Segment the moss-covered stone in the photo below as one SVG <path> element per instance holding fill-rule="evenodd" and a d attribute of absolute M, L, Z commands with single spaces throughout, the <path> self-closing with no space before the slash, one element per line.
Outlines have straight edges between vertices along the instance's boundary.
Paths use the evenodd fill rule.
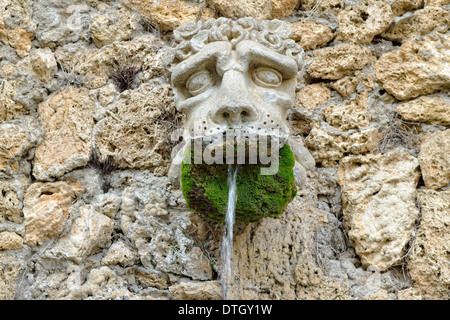
<path fill-rule="evenodd" d="M 261 175 L 260 171 L 261 167 L 269 167 L 258 164 L 254 165 L 241 165 L 237 177 L 237 189 L 236 220 L 246 223 L 253 222 L 265 217 L 276 218 L 283 212 L 287 205 L 295 196 L 297 191 L 294 179 L 293 168 L 295 162 L 293 154 L 289 146 L 285 145 L 280 151 L 278 174 L 272 175 Z M 190 210 L 196 212 L 209 220 L 220 223 L 224 222 L 228 198 L 228 185 L 227 180 L 228 164 L 219 164 L 190 164 L 182 163 L 181 181 L 182 191 Z"/>

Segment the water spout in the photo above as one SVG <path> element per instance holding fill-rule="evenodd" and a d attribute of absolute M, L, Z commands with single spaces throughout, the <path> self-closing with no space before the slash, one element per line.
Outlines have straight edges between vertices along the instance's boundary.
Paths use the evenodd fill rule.
<path fill-rule="evenodd" d="M 221 283 L 223 294 L 223 299 L 228 300 L 228 290 L 231 284 L 232 278 L 231 260 L 233 251 L 233 228 L 235 220 L 235 207 L 237 199 L 236 189 L 236 177 L 239 170 L 239 165 L 230 164 L 228 167 L 228 172 L 227 181 L 229 187 L 227 209 L 225 219 L 224 229 L 221 248 L 222 269 L 221 272 Z"/>

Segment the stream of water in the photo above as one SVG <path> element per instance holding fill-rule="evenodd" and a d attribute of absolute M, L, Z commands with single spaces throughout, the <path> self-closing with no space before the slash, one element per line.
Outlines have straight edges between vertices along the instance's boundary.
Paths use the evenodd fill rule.
<path fill-rule="evenodd" d="M 224 229 L 221 248 L 222 269 L 221 272 L 221 283 L 223 294 L 223 299 L 228 300 L 228 290 L 231 284 L 232 278 L 232 272 L 231 261 L 233 250 L 233 228 L 235 221 L 235 207 L 237 199 L 236 188 L 236 177 L 239 170 L 239 165 L 229 164 L 227 180 L 229 187 L 227 209 L 225 219 Z"/>

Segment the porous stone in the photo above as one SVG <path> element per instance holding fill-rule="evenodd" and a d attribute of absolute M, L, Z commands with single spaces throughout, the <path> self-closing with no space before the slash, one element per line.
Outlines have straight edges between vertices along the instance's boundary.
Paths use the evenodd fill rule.
<path fill-rule="evenodd" d="M 383 88 L 399 100 L 405 100 L 417 97 L 423 95 L 428 95 L 440 90 L 450 88 L 450 74 L 446 71 L 450 63 L 450 50 L 448 50 L 450 41 L 450 35 L 435 33 L 420 40 L 407 42 L 402 45 L 399 50 L 389 52 L 382 55 L 375 64 L 374 68 L 377 80 Z"/>
<path fill-rule="evenodd" d="M 232 2 L 224 0 L 207 0 L 206 3 L 211 6 L 222 15 L 229 18 L 238 18 L 250 16 L 259 20 L 270 19 L 278 19 L 290 15 L 298 5 L 298 0 L 246 0 L 238 2 Z"/>
<path fill-rule="evenodd" d="M 308 20 L 302 20 L 297 22 L 291 23 L 289 25 L 292 31 L 291 38 L 299 43 L 300 46 L 306 51 L 311 50 L 325 46 L 328 43 L 334 38 L 334 34 L 330 27 L 323 24 Z"/>
<path fill-rule="evenodd" d="M 5 250 L 17 250 L 22 248 L 23 246 L 23 238 L 16 233 L 15 232 L 3 231 L 4 232 L 0 232 L 0 251 Z"/>
<path fill-rule="evenodd" d="M 349 294 L 349 288 L 347 283 L 327 276 L 323 268 L 318 265 L 315 253 L 317 245 L 315 241 L 317 231 L 327 223 L 326 213 L 316 208 L 318 203 L 313 200 L 314 188 L 311 184 L 307 191 L 303 192 L 301 197 L 296 197 L 286 210 L 285 214 L 278 219 L 263 219 L 256 225 L 249 225 L 241 231 L 237 232 L 234 242 L 234 250 L 232 262 L 232 269 L 235 273 L 234 281 L 228 290 L 228 296 L 232 299 L 266 299 L 270 300 L 283 299 L 346 299 Z"/>
<path fill-rule="evenodd" d="M 107 14 L 96 14 L 92 15 L 89 24 L 89 33 L 97 47 L 99 48 L 117 41 L 125 41 L 130 40 L 142 30 L 142 26 L 138 17 L 125 9 L 119 9 L 121 10 L 105 13 Z"/>
<path fill-rule="evenodd" d="M 301 7 L 300 7 L 302 11 L 312 11 L 318 14 L 323 13 L 331 13 L 335 15 L 336 15 L 342 10 L 346 7 L 345 2 L 344 0 L 323 0 L 319 2 L 316 0 L 303 0 L 305 1 L 301 1 Z"/>
<path fill-rule="evenodd" d="M 105 86 L 110 78 L 114 65 L 134 67 L 141 72 L 141 81 L 146 82 L 152 78 L 162 76 L 165 72 L 161 62 L 162 52 L 158 51 L 163 45 L 161 40 L 150 34 L 137 37 L 130 41 L 117 41 L 109 45 L 104 46 L 98 49 L 88 49 L 78 44 L 69 45 L 56 48 L 55 53 L 56 57 L 63 67 L 71 73 L 82 77 L 86 87 L 90 89 L 96 89 Z"/>
<path fill-rule="evenodd" d="M 165 191 L 161 186 L 155 190 L 150 190 L 146 187 L 129 186 L 124 191 L 121 211 L 122 217 L 128 217 L 128 226 L 122 229 L 124 233 L 133 243 L 137 248 L 141 263 L 145 268 L 162 272 L 186 276 L 196 280 L 211 280 L 212 276 L 211 262 L 202 252 L 188 233 L 193 231 L 195 226 L 187 217 L 188 211 L 180 211 L 176 214 L 168 214 L 167 199 L 164 195 Z M 168 179 L 160 180 L 153 178 L 155 185 L 165 181 L 167 186 Z"/>
<path fill-rule="evenodd" d="M 88 41 L 89 37 L 88 31 L 91 7 L 84 1 L 77 0 L 64 2 L 41 0 L 33 0 L 33 20 L 38 22 L 35 33 L 35 37 L 41 47 L 45 47 L 54 48 L 69 43 L 75 43 L 80 40 L 84 40 Z"/>
<path fill-rule="evenodd" d="M 120 209 L 121 201 L 120 197 L 110 194 L 102 194 L 97 197 L 97 201 L 93 202 L 97 211 L 113 219 L 115 218 L 117 213 Z"/>
<path fill-rule="evenodd" d="M 355 76 L 346 76 L 338 80 L 333 83 L 333 89 L 335 89 L 340 94 L 344 97 L 348 97 L 350 95 L 355 92 L 358 85 L 362 79 L 362 75 L 361 74 L 357 72 Z"/>
<path fill-rule="evenodd" d="M 49 180 L 60 177 L 64 174 L 74 169 L 85 166 L 88 161 L 91 148 L 91 135 L 94 122 L 93 118 L 94 102 L 89 96 L 88 90 L 84 88 L 76 88 L 70 87 L 70 88 L 54 93 L 50 98 L 40 104 L 38 108 L 39 115 L 46 133 L 43 141 L 36 149 L 33 161 L 33 175 L 39 180 Z"/>
<path fill-rule="evenodd" d="M 122 95 L 115 105 L 115 113 L 110 112 L 95 128 L 94 141 L 100 153 L 100 160 L 105 161 L 106 157 L 112 156 L 118 168 L 131 168 L 150 169 L 159 175 L 166 174 L 170 161 L 170 130 L 175 130 L 175 118 L 170 118 L 171 114 L 169 110 L 174 110 L 173 101 L 173 94 L 168 86 L 155 86 L 151 84 L 144 84 L 129 94 Z"/>
<path fill-rule="evenodd" d="M 450 102 L 443 99 L 439 97 L 420 97 L 420 98 L 407 102 L 401 104 L 397 107 L 395 111 L 404 119 L 408 121 L 426 122 L 427 123 L 439 125 L 450 125 Z"/>
<path fill-rule="evenodd" d="M 394 0 L 391 4 L 392 11 L 396 16 L 400 16 L 409 11 L 412 11 L 423 7 L 424 3 L 424 0 Z"/>
<path fill-rule="evenodd" d="M 15 172 L 19 169 L 22 158 L 26 157 L 29 150 L 37 144 L 41 137 L 42 131 L 38 122 L 36 119 L 30 116 L 26 116 L 10 121 L 0 123 L 0 172 L 10 173 Z"/>
<path fill-rule="evenodd" d="M 134 250 L 127 244 L 123 241 L 117 241 L 119 242 L 114 242 L 108 250 L 106 254 L 101 261 L 102 265 L 114 265 L 118 264 L 122 266 L 122 267 L 126 267 L 134 265 L 138 260 L 138 256 L 136 251 Z"/>
<path fill-rule="evenodd" d="M 342 105 L 334 105 L 327 108 L 322 111 L 322 116 L 323 114 L 325 120 L 331 125 L 338 128 L 341 131 L 346 131 L 350 129 L 360 129 L 368 126 L 371 119 L 371 115 L 368 108 L 368 96 L 367 91 L 357 97 L 355 100 L 349 100 L 346 104 Z"/>
<path fill-rule="evenodd" d="M 217 281 L 209 281 L 205 282 L 184 282 L 171 286 L 169 289 L 170 294 L 172 299 L 177 300 L 218 300 L 222 299 L 222 291 L 220 283 Z"/>
<path fill-rule="evenodd" d="M 54 54 L 51 49 L 47 48 L 40 49 L 35 49 L 30 52 L 30 60 L 33 70 L 41 81 L 47 84 L 53 79 L 57 71 L 57 65 L 56 60 Z"/>
<path fill-rule="evenodd" d="M 404 151 L 393 151 L 383 155 L 349 156 L 341 160 L 338 170 L 338 182 L 341 187 L 342 193 L 344 224 L 350 240 L 361 260 L 363 267 L 375 266 L 381 271 L 387 270 L 391 266 L 399 264 L 405 252 L 406 246 L 413 235 L 414 224 L 419 214 L 419 210 L 415 205 L 416 187 L 420 176 L 417 159 Z"/>
<path fill-rule="evenodd" d="M 21 223 L 21 204 L 16 191 L 11 187 L 11 183 L 7 180 L 8 181 L 0 181 L 0 224 L 8 220 L 17 223 Z"/>
<path fill-rule="evenodd" d="M 328 87 L 326 83 L 320 82 L 319 83 L 315 83 L 307 86 L 301 89 L 296 95 L 296 103 L 295 107 L 299 108 L 314 109 L 319 106 L 325 104 L 331 96 L 331 91 Z"/>
<path fill-rule="evenodd" d="M 0 84 L 0 122 L 12 120 L 18 116 L 22 115 L 26 113 L 26 109 L 19 103 L 13 100 L 13 98 L 16 94 L 16 90 L 17 80 L 8 80 L 4 79 Z M 3 76 L 7 77 L 6 76 L 3 71 Z"/>
<path fill-rule="evenodd" d="M 448 257 L 448 245 L 450 242 L 450 190 L 439 191 L 427 190 L 418 190 L 418 202 L 421 209 L 421 221 L 415 234 L 415 238 L 410 253 L 407 258 L 408 264 L 408 269 L 413 283 L 413 287 L 420 290 L 425 299 L 446 299 L 450 293 L 450 267 Z"/>
<path fill-rule="evenodd" d="M 335 80 L 339 79 L 347 75 L 351 75 L 356 71 L 363 69 L 364 67 L 372 64 L 376 60 L 374 55 L 368 48 L 353 44 L 342 44 L 337 46 L 320 49 L 313 51 L 313 60 L 309 67 L 308 72 L 311 77 L 324 79 Z"/>
<path fill-rule="evenodd" d="M 313 128 L 305 140 L 305 145 L 310 151 L 316 162 L 320 163 L 323 167 L 333 167 L 344 155 L 349 153 L 359 155 L 373 150 L 377 145 L 380 139 L 380 135 L 377 129 L 369 127 L 364 129 L 359 132 L 355 132 L 348 135 L 338 135 L 330 133 L 318 128 Z"/>
<path fill-rule="evenodd" d="M 448 155 L 450 154 L 450 129 L 429 133 L 424 136 L 420 149 L 419 157 L 418 157 L 425 185 L 428 189 L 432 189 L 436 190 L 446 186 L 450 183 L 450 160 Z"/>
<path fill-rule="evenodd" d="M 136 279 L 137 277 L 138 281 L 150 287 L 154 287 L 162 290 L 167 289 L 169 288 L 170 284 L 170 280 L 169 276 L 165 273 L 159 272 L 151 272 L 146 270 L 142 268 L 139 268 L 136 274 Z"/>
<path fill-rule="evenodd" d="M 0 3 L 0 17 L 2 17 L 6 25 L 10 28 L 23 28 L 30 32 L 34 32 L 36 28 L 36 23 L 33 21 L 32 16 L 33 11 L 32 6 L 32 0 L 2 0 Z"/>
<path fill-rule="evenodd" d="M 163 31 L 173 30 L 186 23 L 193 22 L 198 20 L 205 21 L 208 19 L 217 17 L 216 16 L 215 12 L 209 8 L 201 5 L 192 5 L 180 0 L 167 0 L 157 1 L 135 0 L 121 0 L 122 4 L 130 9 L 140 13 L 143 17 Z"/>
<path fill-rule="evenodd" d="M 337 18 L 339 22 L 339 28 L 336 35 L 336 39 L 341 41 L 362 44 L 367 44 L 371 42 L 374 36 L 381 33 L 389 27 L 393 20 L 394 16 L 392 12 L 391 7 L 388 3 L 382 0 L 365 0 L 355 5 L 348 6 L 337 15 Z"/>
<path fill-rule="evenodd" d="M 427 7 L 423 9 L 415 11 L 411 17 L 404 18 L 383 33 L 382 37 L 392 41 L 404 43 L 408 41 L 414 40 L 433 31 L 437 27 L 450 25 L 450 12 L 440 7 Z"/>
<path fill-rule="evenodd" d="M 1 252 L 0 255 L 0 300 L 13 300 L 15 296 L 16 292 L 16 282 L 19 277 L 22 268 L 20 262 L 15 259 L 14 256 Z"/>
<path fill-rule="evenodd" d="M 33 38 L 34 34 L 22 28 L 8 28 L 5 24 L 4 20 L 0 17 L 0 40 L 3 44 L 8 45 L 14 48 L 16 52 L 19 57 L 23 57 L 28 54 L 31 48 L 31 39 Z"/>
<path fill-rule="evenodd" d="M 109 218 L 96 211 L 92 205 L 86 205 L 79 208 L 79 216 L 72 221 L 72 226 L 68 233 L 59 239 L 57 243 L 51 251 L 56 255 L 71 260 L 78 264 L 83 262 L 89 255 L 97 252 L 106 246 L 111 243 L 111 234 L 113 230 L 114 222 Z"/>
<path fill-rule="evenodd" d="M 33 183 L 27 190 L 24 197 L 24 204 L 23 213 L 25 221 L 25 225 L 26 231 L 24 239 L 25 243 L 31 246 L 41 245 L 47 240 L 58 236 L 62 231 L 69 216 L 73 210 L 72 203 L 76 197 L 84 192 L 84 187 L 78 183 L 70 184 L 62 181 L 51 183 Z"/>

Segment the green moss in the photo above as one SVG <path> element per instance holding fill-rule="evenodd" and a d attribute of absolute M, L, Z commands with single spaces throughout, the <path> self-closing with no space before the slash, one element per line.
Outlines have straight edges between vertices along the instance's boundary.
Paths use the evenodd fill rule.
<path fill-rule="evenodd" d="M 289 202 L 295 197 L 297 190 L 294 180 L 293 169 L 295 161 L 290 147 L 286 145 L 280 149 L 279 168 L 278 173 L 274 175 L 261 175 L 260 170 L 263 165 L 242 165 L 237 176 L 237 189 L 236 220 L 246 223 L 256 221 L 265 217 L 278 217 L 284 210 Z M 227 207 L 228 195 L 227 173 L 228 165 L 187 164 L 183 163 L 181 177 L 183 194 L 187 202 L 189 209 L 198 213 L 209 220 L 223 223 Z"/>

